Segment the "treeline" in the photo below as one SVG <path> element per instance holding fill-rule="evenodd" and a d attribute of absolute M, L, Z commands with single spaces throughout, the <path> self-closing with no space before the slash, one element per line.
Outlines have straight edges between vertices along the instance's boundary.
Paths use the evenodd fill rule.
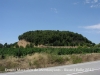
<path fill-rule="evenodd" d="M 53 54 L 62 55 L 71 54 L 75 54 L 88 53 L 100 53 L 100 47 L 92 47 L 90 48 L 86 47 L 82 48 L 84 47 L 79 47 L 77 48 L 0 48 L 0 55 L 3 59 L 5 56 L 12 56 L 19 57 L 24 56 L 28 54 L 41 53 L 46 53 Z"/>
<path fill-rule="evenodd" d="M 8 43 L 2 44 L 0 42 L 0 48 L 14 48 L 14 47 L 18 48 L 17 42 L 9 44 L 6 44 Z"/>
<path fill-rule="evenodd" d="M 93 43 L 85 37 L 84 37 L 80 34 L 68 31 L 62 31 L 56 30 L 58 31 L 54 30 L 38 30 L 34 31 L 30 31 L 26 32 L 21 35 L 19 35 L 18 39 L 20 40 L 24 39 L 29 42 L 34 43 L 35 45 L 39 45 L 43 44 L 41 45 L 55 46 L 85 46 L 83 45 L 89 46 L 93 46 L 96 44 L 94 43 Z"/>

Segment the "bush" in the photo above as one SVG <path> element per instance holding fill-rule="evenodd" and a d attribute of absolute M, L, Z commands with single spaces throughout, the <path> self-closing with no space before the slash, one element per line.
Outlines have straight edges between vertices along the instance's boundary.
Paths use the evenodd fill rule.
<path fill-rule="evenodd" d="M 71 58 L 72 60 L 73 65 L 74 64 L 81 63 L 82 62 L 82 58 L 81 58 L 77 56 L 73 56 L 73 54 Z"/>

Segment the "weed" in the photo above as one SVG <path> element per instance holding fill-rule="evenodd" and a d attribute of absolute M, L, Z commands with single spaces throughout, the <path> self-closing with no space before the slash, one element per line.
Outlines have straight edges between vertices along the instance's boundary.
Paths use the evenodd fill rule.
<path fill-rule="evenodd" d="M 81 63 L 82 62 L 82 58 L 78 57 L 79 56 L 74 56 L 72 55 L 71 59 L 72 57 L 72 63 L 74 64 Z"/>

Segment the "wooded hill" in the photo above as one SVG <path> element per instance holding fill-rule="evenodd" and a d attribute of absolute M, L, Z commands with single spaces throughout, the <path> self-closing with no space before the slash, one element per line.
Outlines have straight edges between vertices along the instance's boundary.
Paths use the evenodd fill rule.
<path fill-rule="evenodd" d="M 85 37 L 80 34 L 68 31 L 64 31 L 54 30 L 37 30 L 35 31 L 30 31 L 26 32 L 21 35 L 20 34 L 18 38 L 19 40 L 23 40 L 23 39 L 33 44 L 38 45 L 53 46 L 82 46 L 86 45 L 87 46 L 92 46 L 96 44 L 93 43 Z"/>

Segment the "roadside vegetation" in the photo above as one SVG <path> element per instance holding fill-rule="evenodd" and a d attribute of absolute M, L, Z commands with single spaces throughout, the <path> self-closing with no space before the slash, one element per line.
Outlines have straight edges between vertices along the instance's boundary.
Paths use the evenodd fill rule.
<path fill-rule="evenodd" d="M 0 72 L 5 72 L 6 67 L 8 69 L 18 69 L 16 68 L 23 69 L 29 69 L 42 68 L 56 66 L 67 65 L 71 64 L 75 64 L 85 62 L 100 60 L 100 53 L 95 53 L 83 54 L 79 54 L 65 55 L 58 55 L 43 53 L 34 53 L 36 54 L 27 55 L 23 57 L 19 58 L 12 56 L 6 56 L 5 59 L 0 58 Z"/>
<path fill-rule="evenodd" d="M 55 66 L 63 65 L 74 64 L 85 62 L 93 61 L 98 60 L 100 60 L 100 47 L 96 46 L 97 47 L 86 47 L 70 48 L 35 48 L 37 47 L 31 48 L 22 48 L 24 47 L 16 48 L 0 48 L 0 70 L 1 72 L 5 71 L 5 68 L 10 69 L 15 69 L 19 68 L 21 69 L 25 69 L 29 68 L 30 69 L 41 68 Z"/>

